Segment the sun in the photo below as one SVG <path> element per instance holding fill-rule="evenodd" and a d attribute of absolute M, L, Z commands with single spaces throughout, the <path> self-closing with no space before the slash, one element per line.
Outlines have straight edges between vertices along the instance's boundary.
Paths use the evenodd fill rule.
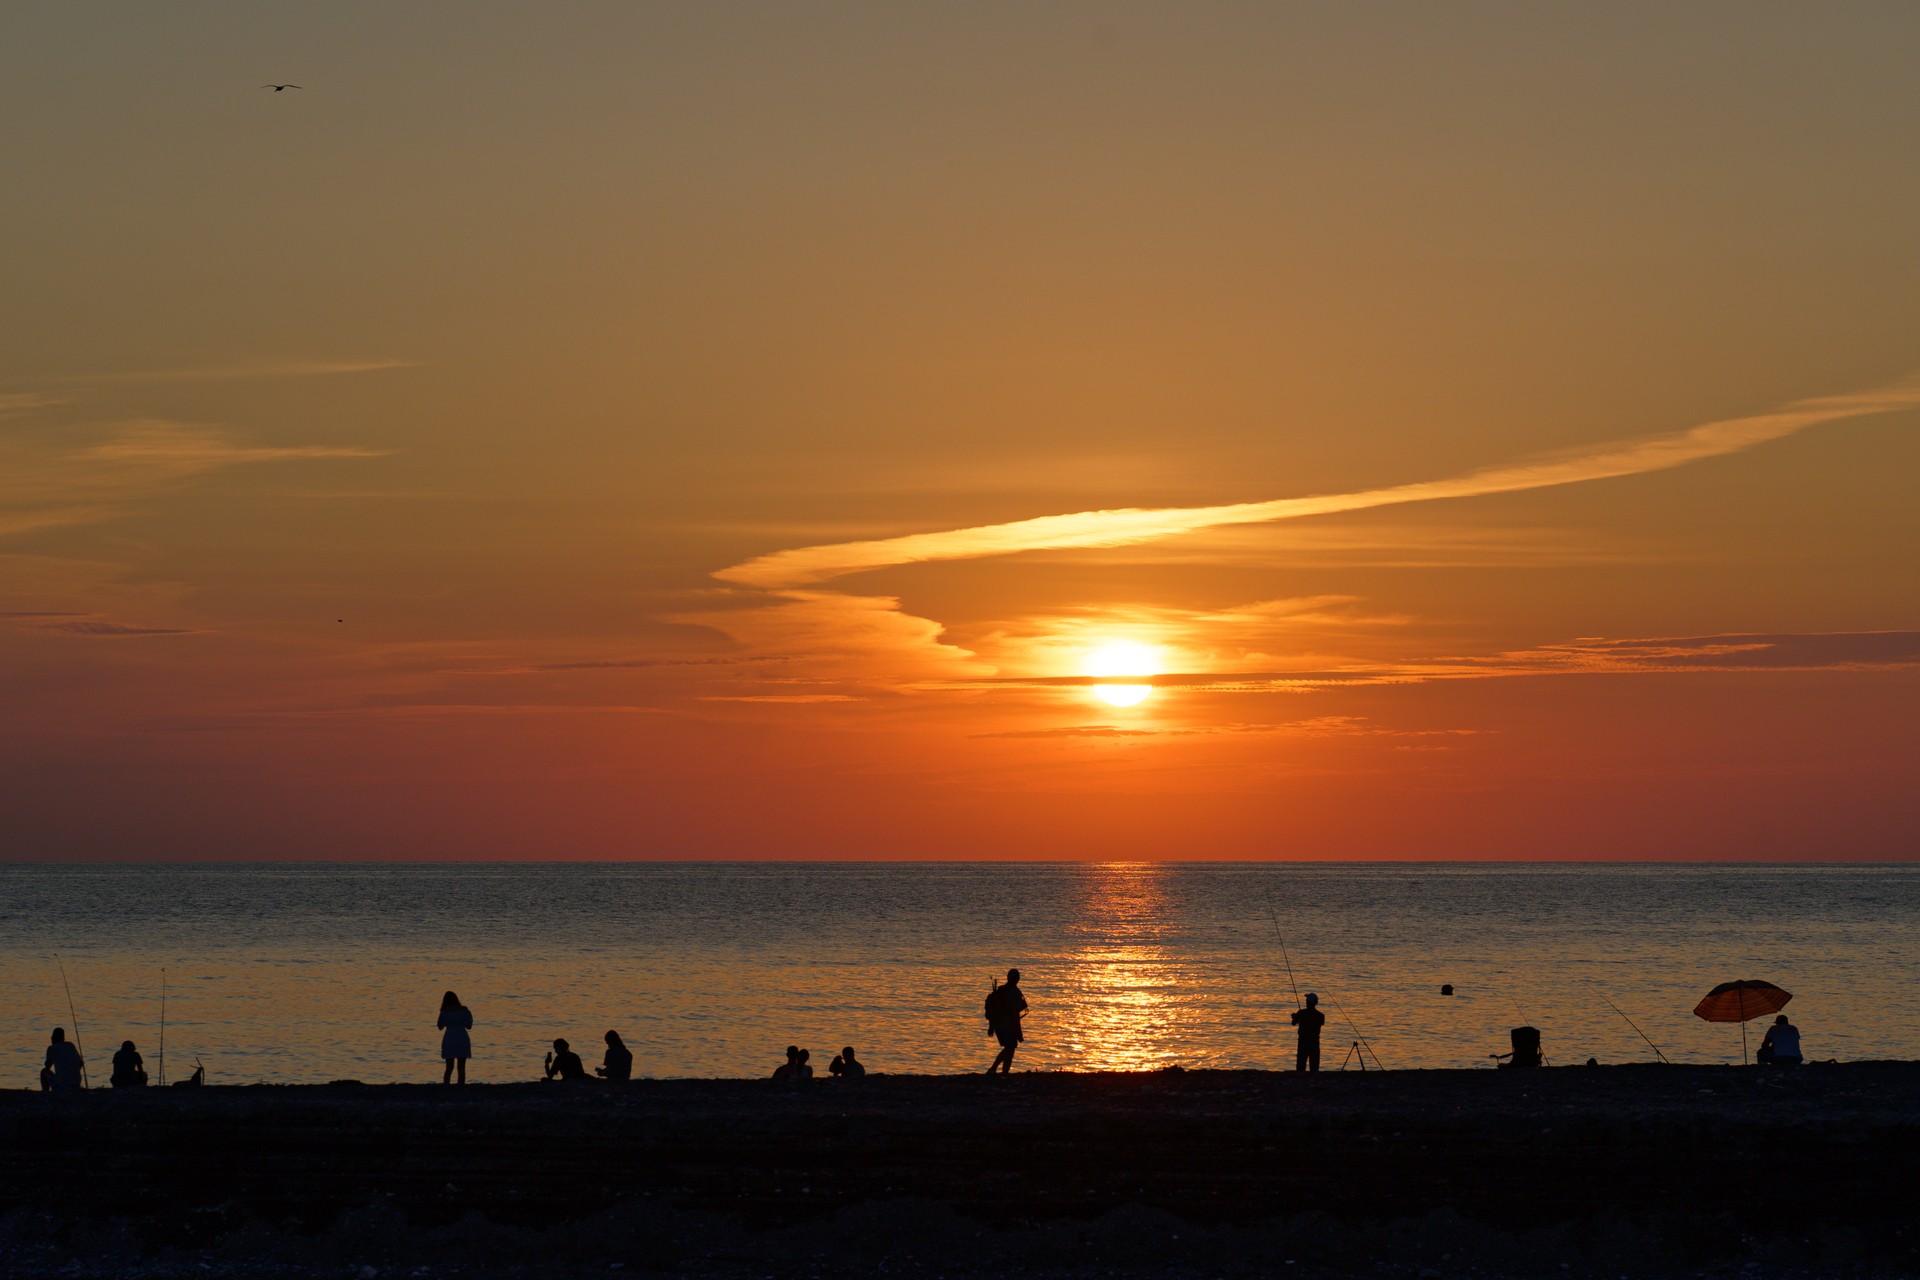
<path fill-rule="evenodd" d="M 1162 663 L 1160 651 L 1152 646 L 1130 641 L 1113 641 L 1102 644 L 1089 654 L 1085 663 L 1085 674 L 1094 677 L 1149 677 L 1159 673 Z M 1126 707 L 1138 705 L 1151 697 L 1153 686 L 1142 681 L 1119 684 L 1099 684 L 1092 686 L 1092 695 L 1111 706 Z"/>

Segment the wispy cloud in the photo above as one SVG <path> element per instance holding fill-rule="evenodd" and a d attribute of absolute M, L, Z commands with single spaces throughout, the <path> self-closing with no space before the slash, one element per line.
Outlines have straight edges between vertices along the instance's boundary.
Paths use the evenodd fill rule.
<path fill-rule="evenodd" d="M 255 443 L 214 428 L 163 420 L 144 419 L 115 424 L 94 442 L 76 445 L 44 436 L 0 440 L 0 474 L 7 476 L 7 487 L 0 494 L 0 535 L 22 533 L 48 527 L 89 523 L 121 514 L 130 500 L 205 473 L 236 466 L 297 461 L 370 459 L 386 456 L 392 451 L 345 445 L 270 445 Z"/>
<path fill-rule="evenodd" d="M 8 611 L 0 614 L 0 622 L 23 626 L 37 633 L 93 638 L 134 638 L 196 634 L 192 628 L 148 626 L 117 622 L 94 615 L 71 612 Z"/>
<path fill-rule="evenodd" d="M 61 398 L 38 393 L 0 393 L 0 417 L 56 406 L 66 402 Z"/>
<path fill-rule="evenodd" d="M 767 589 L 793 588 L 867 570 L 920 562 L 976 558 L 1040 550 L 1111 547 L 1151 541 L 1224 525 L 1263 523 L 1401 504 L 1530 490 L 1659 471 L 1739 452 L 1828 422 L 1920 406 L 1920 379 L 1909 379 L 1891 386 L 1858 393 L 1799 401 L 1765 414 L 1707 423 L 1676 434 L 1613 443 L 1438 480 L 1351 492 L 1202 507 L 1088 511 L 885 539 L 828 544 L 778 551 L 720 570 L 715 576 L 726 581 Z"/>
<path fill-rule="evenodd" d="M 274 359 L 204 367 L 126 371 L 70 375 L 49 380 L 60 384 L 115 382 L 166 382 L 217 381 L 336 375 L 415 367 L 415 361 L 380 359 L 335 360 Z"/>

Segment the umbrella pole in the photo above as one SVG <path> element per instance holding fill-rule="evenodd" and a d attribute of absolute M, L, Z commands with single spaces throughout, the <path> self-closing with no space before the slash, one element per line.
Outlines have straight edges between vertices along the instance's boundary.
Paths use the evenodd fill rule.
<path fill-rule="evenodd" d="M 1748 1059 L 1748 1040 L 1746 1028 L 1746 1022 L 1743 1020 L 1741 1024 L 1743 1047 L 1743 1066 L 1749 1064 Z"/>

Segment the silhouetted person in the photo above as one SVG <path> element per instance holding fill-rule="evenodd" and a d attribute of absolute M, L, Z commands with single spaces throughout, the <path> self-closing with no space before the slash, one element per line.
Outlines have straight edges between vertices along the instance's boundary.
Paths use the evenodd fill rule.
<path fill-rule="evenodd" d="M 52 1031 L 40 1078 L 43 1090 L 80 1090 L 83 1086 L 83 1062 L 76 1046 L 68 1041 L 64 1029 L 57 1027 Z"/>
<path fill-rule="evenodd" d="M 595 1069 L 595 1074 L 610 1082 L 626 1082 L 632 1079 L 633 1055 L 625 1046 L 617 1031 L 609 1030 L 604 1036 L 606 1047 L 603 1064 Z"/>
<path fill-rule="evenodd" d="M 553 1040 L 553 1049 L 544 1057 L 545 1080 L 557 1079 L 563 1082 L 587 1082 L 591 1081 L 578 1054 L 571 1051 L 568 1041 L 563 1038 Z"/>
<path fill-rule="evenodd" d="M 1440 995 L 1450 997 L 1454 995 L 1454 988 L 1452 984 L 1443 984 L 1440 989 Z"/>
<path fill-rule="evenodd" d="M 797 1083 L 811 1081 L 814 1077 L 814 1070 L 810 1065 L 810 1050 L 801 1047 L 798 1052 L 791 1078 Z"/>
<path fill-rule="evenodd" d="M 1318 1071 L 1320 1066 L 1320 1035 L 1327 1018 L 1318 1008 L 1318 995 L 1310 992 L 1305 995 L 1305 1006 L 1291 1015 L 1291 1022 L 1297 1029 L 1296 1072 Z"/>
<path fill-rule="evenodd" d="M 1023 1040 L 1022 1020 L 1029 1006 L 1019 986 L 1021 975 L 1019 969 L 1008 969 L 1006 983 L 994 985 L 985 1000 L 984 1012 L 988 1023 L 988 1032 L 1002 1047 L 985 1072 L 990 1075 L 998 1068 L 1002 1074 L 1009 1074 L 1017 1047 Z"/>
<path fill-rule="evenodd" d="M 113 1056 L 110 1083 L 113 1088 L 134 1087 L 144 1087 L 149 1083 L 142 1058 L 132 1040 L 126 1040 Z"/>
<path fill-rule="evenodd" d="M 1525 1026 L 1510 1029 L 1511 1050 L 1508 1054 L 1492 1055 L 1497 1059 L 1508 1059 L 1497 1064 L 1502 1067 L 1523 1068 L 1540 1068 L 1543 1064 L 1543 1054 L 1541 1046 L 1541 1034 L 1536 1028 Z"/>
<path fill-rule="evenodd" d="M 1768 1029 L 1756 1054 L 1756 1060 L 1760 1065 L 1781 1066 L 1800 1065 L 1803 1061 L 1798 1029 L 1792 1025 L 1785 1014 L 1780 1014 Z"/>
<path fill-rule="evenodd" d="M 843 1081 L 857 1081 L 862 1079 L 866 1072 L 865 1066 L 856 1059 L 853 1046 L 847 1046 L 830 1062 L 829 1071 L 832 1076 Z"/>
<path fill-rule="evenodd" d="M 470 1029 L 473 1025 L 473 1015 L 460 1001 L 456 993 L 450 990 L 445 992 L 436 1025 L 443 1031 L 441 1054 L 444 1060 L 443 1084 L 451 1083 L 457 1070 L 459 1084 L 464 1085 L 467 1060 L 471 1055 Z"/>

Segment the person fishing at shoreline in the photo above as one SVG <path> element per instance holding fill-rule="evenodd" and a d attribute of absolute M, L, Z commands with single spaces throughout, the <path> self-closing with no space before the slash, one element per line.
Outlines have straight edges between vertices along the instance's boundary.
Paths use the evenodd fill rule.
<path fill-rule="evenodd" d="M 1318 1072 L 1320 1067 L 1320 1036 L 1327 1016 L 1317 1008 L 1319 999 L 1316 993 L 1308 992 L 1304 998 L 1304 1006 L 1291 1015 L 1290 1021 L 1297 1029 L 1296 1072 Z"/>
<path fill-rule="evenodd" d="M 55 1027 L 52 1032 L 40 1076 L 41 1088 L 46 1091 L 77 1091 L 83 1088 L 83 1060 L 76 1046 L 67 1040 L 65 1028 Z"/>
<path fill-rule="evenodd" d="M 112 1088 L 143 1087 L 148 1084 L 148 1075 L 144 1068 L 144 1062 L 133 1041 L 126 1040 L 112 1058 L 112 1072 L 109 1082 Z"/>
<path fill-rule="evenodd" d="M 1017 968 L 1009 968 L 1005 984 L 995 983 L 985 1000 L 984 1015 L 988 1024 L 988 1034 L 997 1039 L 1002 1048 L 984 1073 L 990 1076 L 999 1068 L 1001 1074 L 1009 1074 L 1017 1047 L 1024 1039 L 1022 1022 L 1029 1006 L 1019 986 L 1021 974 Z"/>

